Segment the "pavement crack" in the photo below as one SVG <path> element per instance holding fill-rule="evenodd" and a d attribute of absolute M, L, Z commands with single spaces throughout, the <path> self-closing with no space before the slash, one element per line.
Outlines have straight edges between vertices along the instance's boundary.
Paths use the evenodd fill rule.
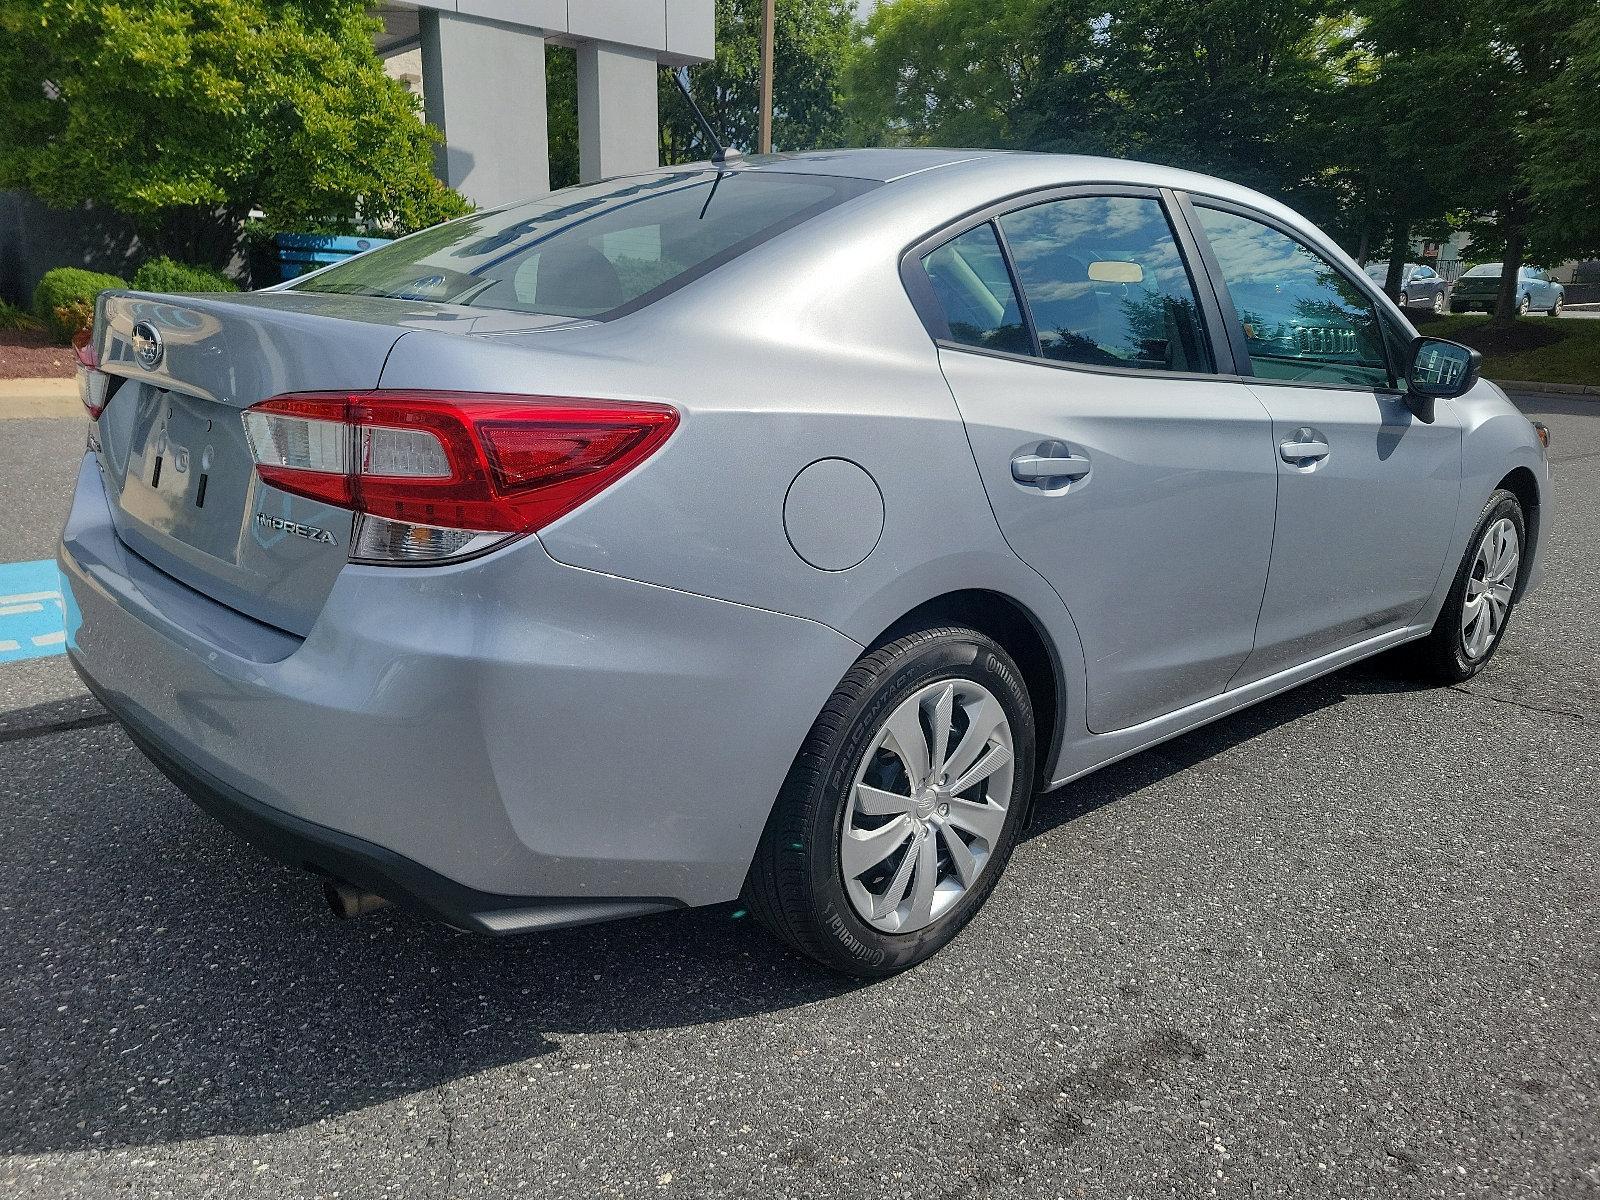
<path fill-rule="evenodd" d="M 1473 697 L 1535 713 L 1572 718 L 1584 723 L 1590 723 L 1592 719 L 1590 715 L 1580 711 L 1540 705 L 1470 689 L 1459 685 L 1451 685 L 1448 690 Z"/>
<path fill-rule="evenodd" d="M 446 1172 L 442 1193 L 444 1200 L 455 1200 L 455 1185 L 458 1174 L 459 1164 L 455 1146 L 456 1117 L 447 1082 L 441 1091 L 441 1108 L 445 1122 L 445 1141 L 444 1150 L 446 1158 L 445 1167 Z"/>

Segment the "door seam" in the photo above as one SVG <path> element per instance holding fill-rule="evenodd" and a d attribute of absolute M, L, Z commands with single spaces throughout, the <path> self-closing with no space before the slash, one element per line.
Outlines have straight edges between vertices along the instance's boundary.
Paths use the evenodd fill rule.
<path fill-rule="evenodd" d="M 1262 398 L 1247 382 L 1241 381 L 1240 386 L 1244 387 L 1262 410 L 1267 422 L 1267 448 L 1274 473 L 1274 516 L 1271 535 L 1269 539 L 1267 568 L 1263 578 L 1262 589 L 1250 647 L 1238 666 L 1225 683 L 1220 695 L 1234 689 L 1241 675 L 1258 648 L 1261 618 L 1270 584 L 1275 553 L 1277 528 L 1281 505 L 1281 494 L 1284 472 L 1274 445 L 1277 435 L 1274 418 Z"/>

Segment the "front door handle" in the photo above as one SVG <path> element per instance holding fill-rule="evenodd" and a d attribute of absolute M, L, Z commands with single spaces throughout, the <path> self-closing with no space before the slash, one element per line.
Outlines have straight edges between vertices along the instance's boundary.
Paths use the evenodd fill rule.
<path fill-rule="evenodd" d="M 1326 459 L 1330 453 L 1330 445 L 1319 432 L 1308 428 L 1303 428 L 1296 431 L 1292 438 L 1280 443 L 1280 457 L 1287 463 L 1298 466 L 1303 466 Z"/>
<path fill-rule="evenodd" d="M 1077 479 L 1087 475 L 1091 465 L 1087 458 L 1064 452 L 1058 455 L 1025 454 L 1014 458 L 1011 463 L 1012 477 L 1019 482 L 1034 482 L 1053 479 Z"/>

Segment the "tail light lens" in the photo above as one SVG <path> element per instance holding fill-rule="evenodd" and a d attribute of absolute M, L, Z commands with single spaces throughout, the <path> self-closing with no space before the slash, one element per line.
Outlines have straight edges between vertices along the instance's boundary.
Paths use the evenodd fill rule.
<path fill-rule="evenodd" d="M 279 397 L 251 407 L 242 416 L 260 477 L 275 488 L 358 512 L 358 528 L 350 557 L 361 561 L 424 562 L 464 557 L 511 537 L 538 531 L 611 485 L 655 452 L 678 425 L 676 409 L 654 403 L 457 393 L 380 391 L 349 394 L 308 394 Z"/>
<path fill-rule="evenodd" d="M 98 420 L 104 409 L 109 396 L 110 376 L 98 369 L 98 360 L 92 345 L 92 331 L 83 330 L 74 335 L 72 343 L 77 364 L 76 375 L 80 398 L 91 420 Z"/>

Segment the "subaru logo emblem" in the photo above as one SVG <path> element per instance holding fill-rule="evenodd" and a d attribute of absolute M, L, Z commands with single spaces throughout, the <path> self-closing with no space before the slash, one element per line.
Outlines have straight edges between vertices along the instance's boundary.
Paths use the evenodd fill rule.
<path fill-rule="evenodd" d="M 161 362 L 164 351 L 161 335 L 154 325 L 143 320 L 133 325 L 131 345 L 136 360 L 145 370 L 154 370 Z"/>

